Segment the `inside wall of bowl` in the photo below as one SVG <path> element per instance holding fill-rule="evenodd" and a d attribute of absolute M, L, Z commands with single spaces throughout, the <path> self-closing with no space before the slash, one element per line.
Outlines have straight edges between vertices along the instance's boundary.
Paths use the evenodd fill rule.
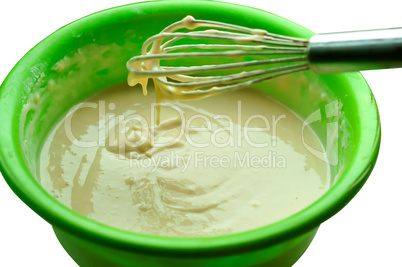
<path fill-rule="evenodd" d="M 223 13 L 219 10 L 204 9 L 201 4 L 196 10 L 189 4 L 172 13 L 170 6 L 162 7 L 157 12 L 143 8 L 137 11 L 134 4 L 131 9 L 125 8 L 112 9 L 100 19 L 86 19 L 87 23 L 76 23 L 60 30 L 47 38 L 34 49 L 36 57 L 19 63 L 31 66 L 20 86 L 23 86 L 21 101 L 18 105 L 21 137 L 23 148 L 30 167 L 35 174 L 37 161 L 44 139 L 55 124 L 71 107 L 99 91 L 119 83 L 125 82 L 127 74 L 126 61 L 133 56 L 140 53 L 143 42 L 150 36 L 157 33 L 167 25 L 190 14 L 197 18 L 216 20 L 258 28 L 263 28 L 276 33 L 307 37 L 312 34 L 308 30 L 268 13 L 260 17 L 245 16 L 241 9 L 224 5 L 227 12 Z M 353 111 L 353 99 L 344 98 L 350 87 L 342 75 L 318 75 L 307 71 L 261 83 L 256 87 L 290 108 L 303 119 L 309 119 L 308 123 L 321 139 L 330 161 L 332 161 L 331 170 L 332 178 L 336 176 L 351 156 L 354 132 L 351 123 L 357 120 Z M 337 125 L 328 126 L 331 122 L 337 122 Z"/>
<path fill-rule="evenodd" d="M 300 131 L 300 137 L 308 151 L 321 160 L 325 161 L 329 165 L 331 186 L 336 182 L 340 175 L 345 169 L 346 165 L 352 160 L 356 143 L 358 136 L 358 116 L 356 112 L 355 99 L 349 98 L 349 90 L 352 90 L 347 78 L 348 75 L 358 79 L 362 79 L 359 74 L 334 75 L 318 75 L 309 71 L 305 71 L 298 73 L 279 77 L 257 85 L 256 88 L 264 92 L 289 108 L 303 121 L 303 125 Z M 322 144 L 321 148 L 310 146 L 309 141 L 304 139 L 304 135 L 305 127 L 309 127 L 316 133 Z"/>

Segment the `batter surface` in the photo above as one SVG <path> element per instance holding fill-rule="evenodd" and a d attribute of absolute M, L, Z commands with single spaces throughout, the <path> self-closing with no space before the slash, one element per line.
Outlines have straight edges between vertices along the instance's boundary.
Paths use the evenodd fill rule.
<path fill-rule="evenodd" d="M 102 223 L 131 231 L 157 235 L 174 236 L 211 236 L 243 231 L 263 226 L 278 221 L 299 211 L 312 203 L 325 193 L 329 186 L 328 165 L 308 152 L 302 141 L 302 121 L 287 108 L 254 89 L 233 92 L 195 101 L 162 103 L 159 125 L 155 123 L 156 113 L 154 90 L 148 85 L 148 97 L 143 96 L 140 88 L 131 88 L 126 84 L 106 90 L 73 108 L 48 136 L 41 153 L 40 162 L 40 182 L 46 190 L 62 203 L 83 215 Z M 304 140 L 309 146 L 318 148 L 322 145 L 310 128 L 304 128 Z"/>

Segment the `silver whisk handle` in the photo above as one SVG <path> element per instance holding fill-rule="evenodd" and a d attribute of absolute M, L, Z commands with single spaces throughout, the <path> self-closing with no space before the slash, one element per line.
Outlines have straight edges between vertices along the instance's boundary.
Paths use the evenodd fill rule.
<path fill-rule="evenodd" d="M 402 28 L 386 29 L 350 32 L 318 34 L 309 39 L 308 52 L 308 56 L 310 69 L 317 73 L 326 73 L 345 72 L 374 69 L 397 68 L 402 66 Z"/>

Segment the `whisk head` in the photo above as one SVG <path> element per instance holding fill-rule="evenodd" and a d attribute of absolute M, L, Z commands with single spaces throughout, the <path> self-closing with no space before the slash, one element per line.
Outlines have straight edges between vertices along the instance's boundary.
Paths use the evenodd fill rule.
<path fill-rule="evenodd" d="M 142 84 L 145 95 L 148 78 L 153 78 L 155 87 L 163 93 L 165 99 L 177 99 L 184 95 L 186 100 L 206 97 L 217 93 L 245 88 L 272 78 L 308 69 L 307 54 L 308 39 L 292 37 L 270 33 L 264 30 L 250 28 L 213 21 L 197 20 L 189 15 L 182 20 L 172 24 L 159 33 L 146 40 L 142 48 L 142 55 L 131 58 L 126 65 L 129 71 L 128 81 L 130 85 Z M 191 64 L 195 63 L 198 65 L 184 66 L 178 66 L 174 63 L 185 61 L 191 58 Z M 216 57 L 220 59 L 218 64 L 214 64 Z M 162 65 L 162 63 L 171 63 L 171 65 Z M 208 28 L 200 30 L 194 30 L 198 28 Z"/>

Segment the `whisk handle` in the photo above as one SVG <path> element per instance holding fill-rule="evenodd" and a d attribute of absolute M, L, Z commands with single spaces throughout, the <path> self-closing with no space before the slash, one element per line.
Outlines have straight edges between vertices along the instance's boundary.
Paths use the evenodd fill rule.
<path fill-rule="evenodd" d="M 309 40 L 308 49 L 308 56 L 310 69 L 317 73 L 330 73 L 355 71 L 376 69 L 395 68 L 402 67 L 402 28 L 393 28 L 389 29 L 373 30 L 322 34 L 318 34 L 314 36 Z"/>

